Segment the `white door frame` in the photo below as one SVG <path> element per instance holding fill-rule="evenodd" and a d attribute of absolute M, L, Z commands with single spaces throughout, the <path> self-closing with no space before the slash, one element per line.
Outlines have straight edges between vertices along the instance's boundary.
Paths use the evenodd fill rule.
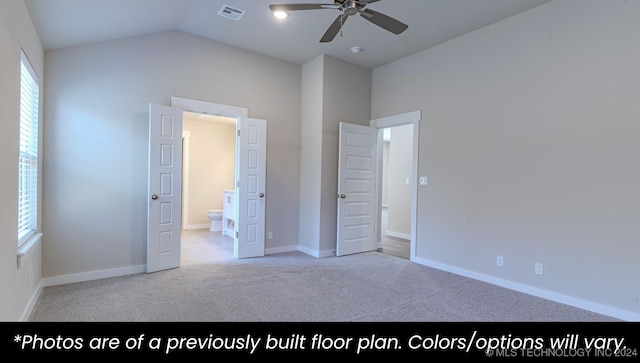
<path fill-rule="evenodd" d="M 191 131 L 183 131 L 182 135 L 183 143 L 183 168 L 182 175 L 183 173 L 182 182 L 182 229 L 187 229 L 189 225 L 188 223 L 189 197 L 189 190 L 190 156 L 190 143 Z"/>
<path fill-rule="evenodd" d="M 411 191 L 412 195 L 411 214 L 410 260 L 414 262 L 417 252 L 416 240 L 417 242 L 417 209 L 418 187 L 419 128 L 421 119 L 421 111 L 415 111 L 371 120 L 370 126 L 378 130 L 378 141 L 382 140 L 383 129 L 391 127 L 413 124 L 413 145 Z M 376 152 L 377 156 L 377 185 L 382 185 L 383 142 L 377 142 L 377 148 Z M 382 188 L 378 188 L 375 206 L 377 213 L 377 220 L 375 234 L 379 238 L 380 234 L 381 212 L 382 202 Z M 377 244 L 380 244 L 380 239 Z"/>
<path fill-rule="evenodd" d="M 171 107 L 180 108 L 186 111 L 198 113 L 233 118 L 244 117 L 248 117 L 248 109 L 246 108 L 234 106 L 218 104 L 209 102 L 171 96 Z"/>

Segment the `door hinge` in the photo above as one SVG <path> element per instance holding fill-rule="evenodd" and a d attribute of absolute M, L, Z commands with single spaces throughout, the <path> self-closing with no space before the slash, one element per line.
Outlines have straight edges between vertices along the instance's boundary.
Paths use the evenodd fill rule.
<path fill-rule="evenodd" d="M 239 238 L 239 234 L 237 230 L 235 233 L 236 238 Z"/>
<path fill-rule="evenodd" d="M 240 134 L 240 130 L 237 130 L 237 135 L 239 138 Z"/>

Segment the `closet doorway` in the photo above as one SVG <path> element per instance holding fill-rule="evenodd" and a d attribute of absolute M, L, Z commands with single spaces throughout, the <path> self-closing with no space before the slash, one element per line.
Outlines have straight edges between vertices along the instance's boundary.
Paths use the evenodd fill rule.
<path fill-rule="evenodd" d="M 388 127 L 380 130 L 383 134 L 382 153 L 382 172 L 380 206 L 379 240 L 380 252 L 407 259 L 411 258 L 410 256 L 412 201 L 413 155 L 413 123 L 399 126 Z"/>

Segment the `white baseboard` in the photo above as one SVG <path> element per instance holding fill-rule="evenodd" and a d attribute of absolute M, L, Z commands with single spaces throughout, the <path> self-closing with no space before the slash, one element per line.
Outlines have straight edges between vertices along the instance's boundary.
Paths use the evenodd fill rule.
<path fill-rule="evenodd" d="M 137 266 L 133 266 L 104 270 L 94 271 L 83 273 L 65 275 L 43 278 L 42 283 L 43 287 L 59 285 L 63 284 L 88 281 L 121 276 L 145 272 L 146 270 L 146 265 L 141 265 Z"/>
<path fill-rule="evenodd" d="M 313 249 L 308 248 L 304 246 L 299 246 L 299 244 L 296 248 L 296 249 L 301 252 L 312 256 L 318 258 L 332 257 L 336 255 L 336 250 L 334 249 L 321 251 Z"/>
<path fill-rule="evenodd" d="M 297 251 L 297 246 L 293 245 L 288 246 L 271 248 L 266 248 L 265 250 L 265 254 L 268 255 L 273 254 L 290 252 Z"/>
<path fill-rule="evenodd" d="M 36 304 L 40 297 L 43 288 L 43 284 L 42 280 L 41 280 L 36 289 L 34 293 L 29 300 L 27 305 L 23 310 L 22 314 L 19 321 L 25 322 L 28 321 L 29 317 L 31 314 Z"/>
<path fill-rule="evenodd" d="M 319 251 L 303 246 L 298 245 L 297 247 L 296 245 L 296 249 L 301 252 L 309 255 L 315 257 L 319 257 Z"/>
<path fill-rule="evenodd" d="M 630 322 L 640 322 L 640 314 L 597 303 L 566 295 L 531 286 L 487 275 L 426 259 L 415 257 L 412 261 L 426 266 L 458 275 L 485 282 L 498 286 L 567 305 Z"/>
<path fill-rule="evenodd" d="M 318 256 L 319 258 L 334 257 L 336 256 L 336 251 L 335 249 L 332 249 L 328 250 L 320 251 Z"/>

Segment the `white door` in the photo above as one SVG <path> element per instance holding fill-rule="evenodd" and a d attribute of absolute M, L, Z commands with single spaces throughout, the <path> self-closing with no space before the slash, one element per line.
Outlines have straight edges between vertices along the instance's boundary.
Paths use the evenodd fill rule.
<path fill-rule="evenodd" d="M 180 262 L 181 204 L 182 152 L 182 136 L 183 110 L 166 106 L 150 104 L 149 113 L 149 165 L 148 198 L 149 203 L 147 227 L 147 263 L 146 267 L 148 273 L 178 267 Z"/>
<path fill-rule="evenodd" d="M 376 182 L 376 138 L 375 129 L 370 127 L 346 123 L 340 123 L 339 134 L 338 206 L 337 215 L 337 238 L 336 255 L 339 256 L 375 250 L 375 224 L 377 220 L 375 214 Z"/>
<path fill-rule="evenodd" d="M 243 258 L 264 256 L 265 246 L 265 210 L 266 188 L 266 120 L 246 118 L 242 117 L 237 119 L 237 140 L 236 144 L 238 161 L 236 163 L 236 207 L 234 253 L 235 258 Z"/>

